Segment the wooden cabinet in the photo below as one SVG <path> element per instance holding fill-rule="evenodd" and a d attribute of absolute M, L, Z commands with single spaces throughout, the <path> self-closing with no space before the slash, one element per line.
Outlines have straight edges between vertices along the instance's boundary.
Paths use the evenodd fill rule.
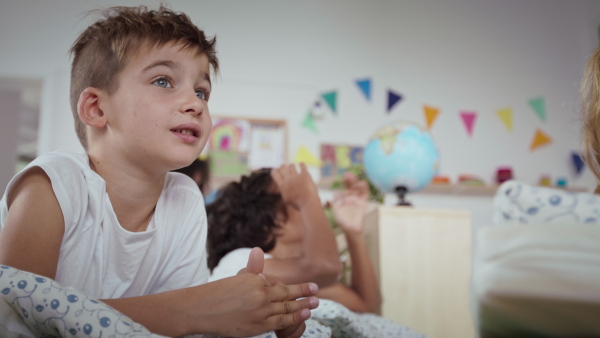
<path fill-rule="evenodd" d="M 471 223 L 469 211 L 457 210 L 423 209 L 411 207 L 391 206 L 376 206 L 367 214 L 367 241 L 383 297 L 382 316 L 421 332 L 431 338 L 458 337 L 462 338 L 475 337 L 475 331 L 471 314 L 470 299 L 471 261 Z"/>

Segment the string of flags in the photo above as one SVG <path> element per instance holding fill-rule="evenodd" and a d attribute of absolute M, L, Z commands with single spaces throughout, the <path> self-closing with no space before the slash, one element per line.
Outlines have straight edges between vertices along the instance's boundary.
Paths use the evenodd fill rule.
<path fill-rule="evenodd" d="M 339 115 L 338 108 L 338 93 L 335 89 L 321 94 L 319 98 L 308 111 L 302 121 L 302 126 L 316 134 L 319 133 L 317 122 L 324 119 L 327 114 L 327 110 L 335 116 Z M 538 126 L 533 133 L 529 147 L 530 152 L 535 151 L 552 143 L 552 137 Z M 473 138 L 478 117 L 478 111 L 465 110 L 458 113 L 468 136 Z M 542 124 L 546 124 L 548 117 L 546 111 L 545 99 L 542 95 L 528 100 L 531 110 Z M 300 146 L 295 157 L 295 162 L 303 162 L 309 165 L 320 167 L 323 162 L 319 157 L 312 154 L 306 146 Z M 513 117 L 513 109 L 509 107 L 503 107 L 496 110 L 496 116 L 505 128 L 507 132 L 512 133 L 514 128 Z M 441 108 L 426 104 L 423 107 L 423 117 L 427 130 L 432 129 L 441 113 Z M 390 115 L 404 98 L 402 94 L 388 87 L 386 94 L 386 114 Z M 355 83 L 359 91 L 367 102 L 371 103 L 373 99 L 372 81 L 369 77 L 357 79 Z M 579 176 L 585 168 L 585 163 L 580 153 L 573 151 L 570 155 L 570 165 L 575 175 Z"/>
<path fill-rule="evenodd" d="M 317 122 L 325 117 L 325 109 L 321 103 L 322 101 L 330 112 L 335 116 L 339 115 L 338 108 L 338 93 L 335 89 L 321 94 L 319 98 L 311 108 L 309 109 L 301 123 L 303 127 L 317 134 L 319 133 Z M 474 135 L 478 114 L 476 111 L 460 111 L 458 114 L 463 124 L 466 133 L 471 139 Z M 533 134 L 529 149 L 533 151 L 552 143 L 552 138 L 540 128 L 537 128 Z M 529 104 L 533 112 L 543 124 L 547 119 L 545 100 L 543 96 L 540 96 L 529 99 Z M 394 89 L 388 88 L 386 94 L 386 108 L 385 113 L 390 115 L 393 111 L 403 100 L 403 95 Z M 372 102 L 373 97 L 372 82 L 371 78 L 367 77 L 354 80 L 357 88 L 367 102 Z M 431 131 L 441 112 L 441 109 L 427 104 L 423 106 L 423 112 L 426 128 Z M 496 110 L 496 115 L 508 132 L 513 133 L 513 110 L 509 107 L 504 107 Z"/>

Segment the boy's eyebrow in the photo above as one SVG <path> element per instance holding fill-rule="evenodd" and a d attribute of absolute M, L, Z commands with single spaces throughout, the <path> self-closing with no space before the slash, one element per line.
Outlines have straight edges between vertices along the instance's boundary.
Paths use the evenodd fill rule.
<path fill-rule="evenodd" d="M 179 69 L 180 67 L 180 65 L 170 60 L 161 60 L 154 62 L 143 69 L 142 72 L 145 72 L 153 68 L 161 66 L 165 66 L 169 68 L 175 69 Z"/>
<path fill-rule="evenodd" d="M 170 60 L 160 60 L 155 62 L 154 62 L 143 69 L 142 72 L 146 72 L 151 69 L 156 67 L 163 66 L 174 69 L 178 69 L 181 68 L 179 64 Z M 212 85 L 210 77 L 208 73 L 202 72 L 204 76 L 204 79 L 208 81 L 210 85 Z"/>

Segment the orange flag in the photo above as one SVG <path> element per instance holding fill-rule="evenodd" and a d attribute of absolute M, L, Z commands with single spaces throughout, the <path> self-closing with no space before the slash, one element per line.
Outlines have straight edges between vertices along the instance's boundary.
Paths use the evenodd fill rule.
<path fill-rule="evenodd" d="M 439 113 L 439 109 L 430 106 L 424 105 L 423 108 L 426 120 L 427 129 L 431 129 L 431 128 Z"/>
<path fill-rule="evenodd" d="M 552 139 L 549 136 L 539 129 L 537 129 L 534 138 L 531 143 L 530 148 L 531 151 L 535 150 L 540 147 L 551 143 Z"/>

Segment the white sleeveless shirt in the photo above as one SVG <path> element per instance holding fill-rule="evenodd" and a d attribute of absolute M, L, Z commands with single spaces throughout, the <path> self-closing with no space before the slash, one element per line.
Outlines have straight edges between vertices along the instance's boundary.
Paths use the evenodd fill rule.
<path fill-rule="evenodd" d="M 107 193 L 105 180 L 90 168 L 87 154 L 63 151 L 58 151 L 39 156 L 11 180 L 0 203 L 0 229 L 4 226 L 8 211 L 6 197 L 19 175 L 35 165 L 43 169 L 48 176 L 64 217 L 65 231 L 60 251 L 55 280 L 65 286 L 71 286 L 93 297 L 104 299 L 130 297 L 152 294 L 206 283 L 208 278 L 206 251 L 207 226 L 203 198 L 197 186 L 191 178 L 179 173 L 168 173 L 153 216 L 147 230 L 143 232 L 129 232 L 120 226 Z"/>

